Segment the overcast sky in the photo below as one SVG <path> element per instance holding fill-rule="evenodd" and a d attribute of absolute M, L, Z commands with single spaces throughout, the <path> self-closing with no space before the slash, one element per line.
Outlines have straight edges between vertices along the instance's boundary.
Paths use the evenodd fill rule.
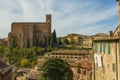
<path fill-rule="evenodd" d="M 85 34 L 90 35 L 98 33 L 107 33 L 111 30 L 113 30 L 114 31 L 118 24 L 118 2 L 117 4 L 116 0 L 0 0 L 0 38 L 2 38 L 7 37 L 7 36 L 11 29 L 11 23 L 14 22 L 41 22 L 45 21 L 45 15 L 48 14 L 52 14 L 52 32 L 54 28 L 55 29 L 57 33 L 57 36 L 64 36 L 68 34 L 68 33 L 72 33 Z"/>

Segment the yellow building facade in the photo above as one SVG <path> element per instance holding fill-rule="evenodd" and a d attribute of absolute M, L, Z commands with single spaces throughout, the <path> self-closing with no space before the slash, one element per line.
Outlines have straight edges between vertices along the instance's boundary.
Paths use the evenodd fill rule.
<path fill-rule="evenodd" d="M 109 37 L 111 38 L 106 38 L 94 39 L 93 48 L 94 46 L 94 80 L 120 80 L 120 75 L 119 77 L 120 71 L 120 38 L 118 37 L 119 38 L 115 37 L 117 38 L 113 37 Z"/>

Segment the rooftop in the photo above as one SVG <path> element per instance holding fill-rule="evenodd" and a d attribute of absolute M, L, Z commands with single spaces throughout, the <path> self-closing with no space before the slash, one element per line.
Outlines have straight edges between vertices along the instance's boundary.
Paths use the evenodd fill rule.
<path fill-rule="evenodd" d="M 5 64 L 4 63 L 0 61 L 0 73 L 3 74 L 7 72 L 7 71 L 11 69 L 11 67 L 9 65 Z"/>
<path fill-rule="evenodd" d="M 95 38 L 94 41 L 111 41 L 120 40 L 120 37 L 105 37 L 107 38 L 103 37 L 105 38 Z"/>
<path fill-rule="evenodd" d="M 59 53 L 70 54 L 70 53 L 77 54 L 88 54 L 89 52 L 88 51 L 80 50 L 56 50 L 58 51 L 53 51 L 49 53 Z"/>
<path fill-rule="evenodd" d="M 14 22 L 11 24 L 46 24 L 46 22 Z"/>
<path fill-rule="evenodd" d="M 80 62 L 81 64 L 81 68 L 89 70 L 93 69 L 92 68 L 92 62 L 88 61 L 89 60 L 85 60 Z M 71 65 L 69 66 L 73 67 L 77 67 L 77 63 L 73 62 L 69 64 Z"/>

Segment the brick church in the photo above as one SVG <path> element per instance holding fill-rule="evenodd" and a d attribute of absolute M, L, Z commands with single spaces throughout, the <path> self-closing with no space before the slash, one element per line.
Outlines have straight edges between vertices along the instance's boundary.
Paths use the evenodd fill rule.
<path fill-rule="evenodd" d="M 23 48 L 29 48 L 35 46 L 39 46 L 44 47 L 48 46 L 49 40 L 51 33 L 51 16 L 52 15 L 48 14 L 46 16 L 46 22 L 13 22 L 11 26 L 11 31 L 8 35 L 8 46 L 18 47 Z"/>

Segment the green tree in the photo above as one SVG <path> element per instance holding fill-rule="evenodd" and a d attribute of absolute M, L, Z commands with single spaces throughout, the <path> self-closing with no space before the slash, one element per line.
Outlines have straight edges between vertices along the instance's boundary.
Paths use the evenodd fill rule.
<path fill-rule="evenodd" d="M 53 34 L 53 42 L 55 46 L 57 44 L 56 35 L 56 31 L 54 29 Z"/>
<path fill-rule="evenodd" d="M 52 32 L 50 39 L 50 47 L 53 47 L 53 34 Z"/>
<path fill-rule="evenodd" d="M 13 48 L 17 47 L 17 36 L 15 34 L 12 38 L 11 45 L 11 47 L 15 47 Z"/>
<path fill-rule="evenodd" d="M 21 65 L 22 67 L 26 67 L 30 65 L 30 63 L 28 59 L 22 59 L 21 61 Z"/>
<path fill-rule="evenodd" d="M 0 58 L 4 59 L 3 58 L 4 52 L 4 47 L 2 46 L 0 46 Z"/>
<path fill-rule="evenodd" d="M 51 35 L 50 40 L 50 47 L 55 47 L 57 44 L 56 33 L 55 29 Z"/>
<path fill-rule="evenodd" d="M 63 41 L 65 45 L 69 44 L 69 43 L 68 39 L 64 38 Z"/>
<path fill-rule="evenodd" d="M 70 68 L 69 64 L 65 61 L 61 59 L 56 58 L 53 58 L 49 59 L 46 61 L 42 67 L 43 73 L 42 78 L 43 76 L 44 80 L 73 80 L 73 73 L 71 69 Z"/>
<path fill-rule="evenodd" d="M 21 62 L 23 58 L 24 60 L 24 58 L 29 60 L 31 62 L 30 65 L 34 66 L 37 62 L 37 56 L 43 56 L 45 51 L 45 48 L 36 47 L 30 48 L 19 48 L 17 47 L 13 48 L 15 47 L 10 47 L 0 46 L 0 60 L 4 61 L 4 62 L 12 64 L 17 66 L 21 66 Z"/>
<path fill-rule="evenodd" d="M 62 45 L 62 41 L 61 38 L 57 38 L 57 45 Z"/>

